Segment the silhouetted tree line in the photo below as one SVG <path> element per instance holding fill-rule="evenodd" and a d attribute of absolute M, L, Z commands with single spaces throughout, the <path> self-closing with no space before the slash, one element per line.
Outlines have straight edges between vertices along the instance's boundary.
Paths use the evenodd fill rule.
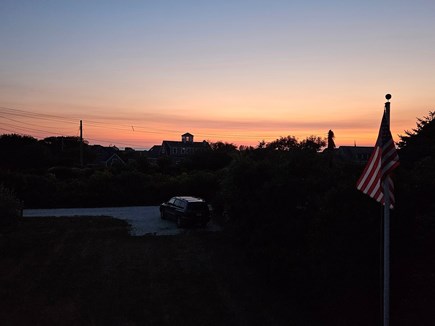
<path fill-rule="evenodd" d="M 298 208 L 301 213 L 320 205 L 331 207 L 331 200 L 324 200 L 339 187 L 347 185 L 353 190 L 353 181 L 362 168 L 346 162 L 331 163 L 335 146 L 333 133 L 330 129 L 327 140 L 312 135 L 301 141 L 292 136 L 282 137 L 268 143 L 262 141 L 255 147 L 237 147 L 233 144 L 221 142 L 211 143 L 211 151 L 195 153 L 189 159 L 177 164 L 166 156 L 157 160 L 157 165 L 150 164 L 146 156 L 138 156 L 133 149 L 120 154 L 127 164 L 104 167 L 95 164 L 100 146 L 91 146 L 85 141 L 83 149 L 86 167 L 80 167 L 80 139 L 76 137 L 50 137 L 40 140 L 27 136 L 8 134 L 0 135 L 0 183 L 13 190 L 26 207 L 85 206 L 147 204 L 155 204 L 174 193 L 193 193 L 216 201 L 217 209 L 229 213 L 236 209 L 240 201 L 232 202 L 232 198 L 238 198 L 239 194 L 230 195 L 237 184 L 236 180 L 241 177 L 241 187 L 245 192 L 240 196 L 248 196 L 249 191 L 255 191 L 260 199 L 255 205 L 269 202 L 264 196 L 272 197 L 273 202 L 283 200 L 286 195 L 286 210 L 277 205 L 278 214 Z M 418 120 L 416 128 L 400 137 L 399 146 L 401 165 L 398 177 L 407 179 L 397 182 L 398 197 L 403 196 L 411 197 L 416 191 L 420 194 L 414 199 L 420 203 L 431 202 L 428 198 L 433 173 L 433 123 L 434 115 L 431 111 L 428 116 Z M 409 199 L 407 209 L 421 210 L 425 205 L 414 207 Z M 328 155 L 318 153 L 327 145 Z M 412 180 L 414 186 L 404 186 Z"/>
<path fill-rule="evenodd" d="M 211 151 L 196 153 L 180 163 L 166 157 L 160 157 L 155 165 L 149 162 L 146 153 L 132 150 L 120 151 L 115 148 L 96 145 L 83 144 L 85 167 L 80 167 L 80 139 L 76 137 L 51 137 L 39 140 L 32 137 L 13 134 L 0 135 L 0 150 L 3 154 L 0 158 L 0 183 L 12 190 L 23 203 L 26 208 L 79 207 L 140 205 L 155 205 L 175 194 L 190 194 L 204 197 L 211 200 L 218 191 L 221 169 L 229 164 L 238 151 L 235 145 L 221 142 L 211 143 Z M 118 154 L 124 163 L 116 163 L 106 166 L 100 157 L 108 158 L 112 154 Z"/>
<path fill-rule="evenodd" d="M 143 158 L 121 165 L 102 168 L 78 168 L 77 163 L 77 139 L 53 139 L 41 141 L 17 135 L 4 135 L 0 137 L 0 180 L 2 196 L 0 207 L 19 207 L 23 200 L 25 207 L 72 207 L 157 204 L 173 195 L 186 194 L 204 197 L 212 203 L 224 226 L 239 245 L 243 246 L 264 281 L 282 289 L 282 293 L 296 292 L 308 304 L 321 305 L 325 318 L 356 314 L 363 308 L 370 312 L 361 317 L 361 325 L 377 325 L 379 320 L 379 260 L 382 206 L 357 190 L 355 184 L 364 167 L 358 164 L 334 159 L 334 134 L 330 130 L 327 140 L 312 135 L 301 141 L 290 135 L 268 143 L 262 141 L 255 147 L 239 147 L 221 142 L 211 144 L 211 151 L 198 153 L 178 164 L 167 158 L 160 158 L 155 166 Z M 435 280 L 428 278 L 428 265 L 435 257 L 431 249 L 435 247 L 435 200 L 435 112 L 430 112 L 428 116 L 418 120 L 416 128 L 399 137 L 398 148 L 401 164 L 395 176 L 396 207 L 392 213 L 392 287 L 402 289 L 393 293 L 392 309 L 401 309 L 400 295 L 407 298 L 408 310 L 421 303 L 419 289 L 408 290 L 403 284 L 411 284 L 410 278 L 425 280 L 426 287 L 434 289 Z M 88 160 L 93 156 L 89 146 L 85 145 Z M 346 311 L 333 311 L 336 306 L 346 306 Z M 328 148 L 324 152 L 320 152 L 327 144 Z M 348 305 L 350 299 L 357 304 Z M 428 299 L 425 304 L 434 303 Z M 59 171 L 53 172 L 54 165 Z"/>

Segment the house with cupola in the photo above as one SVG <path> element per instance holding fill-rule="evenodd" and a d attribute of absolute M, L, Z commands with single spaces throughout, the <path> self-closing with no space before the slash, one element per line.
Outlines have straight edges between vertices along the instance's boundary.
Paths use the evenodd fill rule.
<path fill-rule="evenodd" d="M 200 142 L 194 142 L 194 136 L 190 133 L 186 133 L 181 136 L 181 141 L 163 140 L 161 145 L 156 145 L 151 148 L 148 152 L 150 157 L 158 158 L 159 157 L 168 157 L 175 160 L 177 162 L 179 162 L 191 155 L 200 152 L 209 151 L 211 148 L 208 142 L 204 140 Z"/>

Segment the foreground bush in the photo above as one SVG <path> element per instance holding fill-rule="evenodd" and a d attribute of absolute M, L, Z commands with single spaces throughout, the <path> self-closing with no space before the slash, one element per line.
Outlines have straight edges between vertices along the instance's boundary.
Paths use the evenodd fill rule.
<path fill-rule="evenodd" d="M 22 209 L 22 205 L 21 201 L 17 198 L 13 192 L 9 189 L 0 184 L 0 229 L 9 226 L 13 225 L 21 215 Z"/>

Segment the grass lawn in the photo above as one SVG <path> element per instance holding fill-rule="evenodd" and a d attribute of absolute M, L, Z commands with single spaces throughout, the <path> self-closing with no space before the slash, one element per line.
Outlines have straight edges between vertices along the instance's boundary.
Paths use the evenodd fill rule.
<path fill-rule="evenodd" d="M 360 265 L 347 264 L 345 259 L 337 266 L 330 262 L 320 264 L 336 270 L 343 278 L 321 280 L 314 273 L 309 280 L 304 267 L 295 265 L 296 276 L 290 274 L 284 291 L 280 291 L 279 284 L 265 280 L 257 268 L 259 264 L 249 259 L 230 236 L 223 232 L 208 233 L 197 230 L 174 236 L 155 236 L 134 237 L 128 236 L 128 226 L 125 221 L 102 217 L 75 217 L 71 218 L 25 218 L 14 228 L 0 234 L 0 325 L 242 325 L 376 325 L 379 321 L 379 296 L 373 289 L 366 289 L 374 281 L 365 277 Z M 398 264 L 401 269 L 393 268 L 392 319 L 395 325 L 432 325 L 432 311 L 434 280 L 433 270 L 427 270 L 431 260 L 423 266 Z M 328 271 L 320 271 L 318 275 L 331 275 Z M 428 262 L 421 258 L 415 261 Z"/>
<path fill-rule="evenodd" d="M 300 325 L 294 313 L 299 310 L 295 303 L 276 296 L 257 276 L 245 261 L 242 253 L 227 240 L 224 233 L 188 232 L 184 235 L 155 237 L 132 237 L 128 235 L 128 225 L 123 221 L 110 218 L 75 218 L 26 218 L 14 229 L 2 234 L 0 238 L 0 318 L 2 325 L 286 325 Z"/>

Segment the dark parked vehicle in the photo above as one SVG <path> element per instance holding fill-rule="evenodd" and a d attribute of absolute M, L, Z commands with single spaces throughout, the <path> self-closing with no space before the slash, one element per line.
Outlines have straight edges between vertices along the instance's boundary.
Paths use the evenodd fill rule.
<path fill-rule="evenodd" d="M 203 199 L 197 197 L 187 196 L 178 196 L 176 197 L 172 197 L 169 201 L 165 202 L 160 205 L 160 213 L 162 219 L 168 219 L 176 221 L 178 227 L 183 227 L 189 225 L 198 225 L 205 226 L 209 222 L 210 218 L 210 211 L 207 202 Z"/>

